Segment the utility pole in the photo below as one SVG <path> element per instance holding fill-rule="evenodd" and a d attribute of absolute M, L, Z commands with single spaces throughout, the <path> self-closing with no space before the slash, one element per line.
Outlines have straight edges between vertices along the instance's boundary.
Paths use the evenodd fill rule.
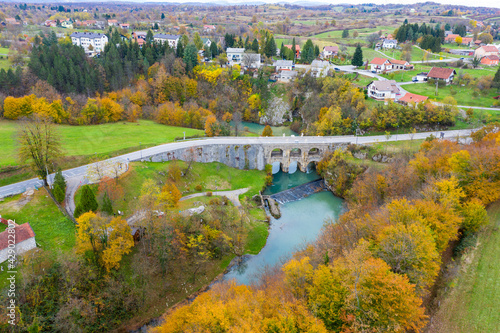
<path fill-rule="evenodd" d="M 438 96 L 438 80 L 440 79 L 436 79 L 435 84 L 436 82 L 436 87 L 435 96 Z"/>

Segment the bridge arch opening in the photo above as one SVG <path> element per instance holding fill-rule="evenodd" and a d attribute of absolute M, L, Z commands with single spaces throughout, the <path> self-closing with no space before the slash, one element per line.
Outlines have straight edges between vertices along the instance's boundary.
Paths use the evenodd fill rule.
<path fill-rule="evenodd" d="M 282 163 L 278 161 L 272 163 L 272 174 L 275 174 L 281 171 L 279 170 L 282 170 Z"/>
<path fill-rule="evenodd" d="M 308 155 L 311 156 L 315 156 L 320 154 L 320 150 L 317 148 L 313 148 L 309 150 Z"/>
<path fill-rule="evenodd" d="M 276 148 L 271 151 L 271 157 L 283 157 L 283 150 L 278 148 Z"/>
<path fill-rule="evenodd" d="M 310 173 L 316 170 L 316 168 L 317 162 L 316 162 L 312 161 L 314 162 L 309 162 L 307 166 L 306 167 L 306 173 Z"/>
<path fill-rule="evenodd" d="M 290 157 L 300 157 L 301 155 L 301 149 L 299 148 L 295 148 L 290 151 Z"/>
<path fill-rule="evenodd" d="M 296 161 L 292 161 L 289 166 L 288 171 L 289 174 L 292 174 L 298 171 L 300 171 L 299 168 L 299 163 Z"/>

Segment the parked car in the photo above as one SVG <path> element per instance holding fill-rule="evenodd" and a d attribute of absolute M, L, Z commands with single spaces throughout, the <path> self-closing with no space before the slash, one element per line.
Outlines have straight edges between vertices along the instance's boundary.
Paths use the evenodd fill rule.
<path fill-rule="evenodd" d="M 340 69 L 336 67 L 333 69 L 336 71 L 340 71 Z"/>

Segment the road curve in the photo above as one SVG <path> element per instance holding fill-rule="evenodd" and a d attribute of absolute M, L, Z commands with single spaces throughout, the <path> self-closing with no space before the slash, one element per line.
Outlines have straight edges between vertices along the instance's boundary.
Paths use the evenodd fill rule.
<path fill-rule="evenodd" d="M 352 143 L 365 144 L 389 141 L 406 140 L 411 140 L 412 134 L 401 134 L 394 135 L 388 139 L 384 136 L 333 136 L 325 137 L 321 136 L 257 137 L 221 137 L 196 140 L 183 141 L 165 144 L 122 155 L 107 160 L 107 162 L 119 162 L 127 164 L 132 161 L 139 161 L 160 153 L 172 151 L 178 149 L 215 144 L 239 144 L 243 145 L 260 144 L 282 144 L 291 143 L 300 146 L 301 144 L 322 143 Z M 28 188 L 41 187 L 43 182 L 40 179 L 34 178 L 32 179 L 0 187 L 0 198 L 22 193 Z M 62 171 L 64 178 L 68 180 L 75 178 L 81 180 L 87 173 L 87 169 L 94 164 L 86 165 Z M 470 135 L 471 130 L 456 130 L 452 131 L 444 131 L 445 137 L 449 138 L 459 136 L 464 137 Z M 413 139 L 424 139 L 432 134 L 436 135 L 436 132 L 414 133 Z M 50 183 L 54 176 L 54 174 L 49 175 Z"/>

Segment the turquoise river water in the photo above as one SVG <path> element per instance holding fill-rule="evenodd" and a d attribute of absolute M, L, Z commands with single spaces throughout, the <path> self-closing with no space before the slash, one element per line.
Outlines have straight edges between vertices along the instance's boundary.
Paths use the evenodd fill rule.
<path fill-rule="evenodd" d="M 241 284 L 251 284 L 266 266 L 272 266 L 289 258 L 294 251 L 305 244 L 314 241 L 320 232 L 325 220 L 329 218 L 336 220 L 341 213 L 343 200 L 335 196 L 328 191 L 313 194 L 298 201 L 290 202 L 280 206 L 282 216 L 279 220 L 271 217 L 268 240 L 265 246 L 258 255 L 245 257 L 241 264 L 232 267 L 230 271 L 225 275 L 224 280 L 234 279 Z M 316 172 L 303 173 L 299 171 L 289 174 L 281 171 L 273 175 L 273 185 L 267 188 L 263 194 L 273 194 L 304 183 L 320 178 Z"/>

